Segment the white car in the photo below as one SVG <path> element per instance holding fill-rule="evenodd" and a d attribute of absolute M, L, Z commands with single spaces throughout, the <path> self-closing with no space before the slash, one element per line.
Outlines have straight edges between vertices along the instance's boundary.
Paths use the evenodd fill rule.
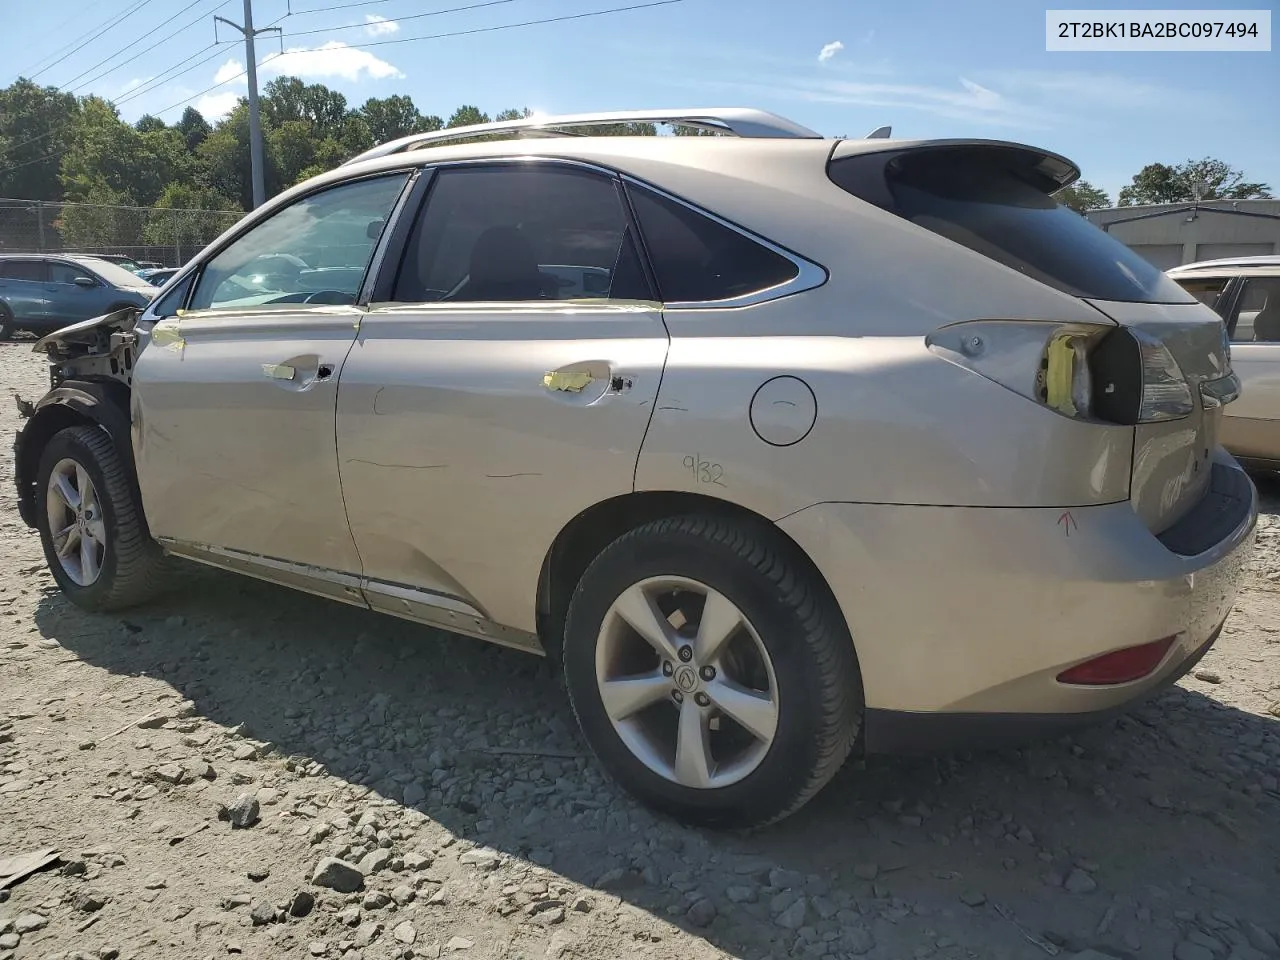
<path fill-rule="evenodd" d="M 1242 395 L 1225 410 L 1220 441 L 1251 470 L 1280 470 L 1280 256 L 1258 256 L 1197 262 L 1171 269 L 1167 274 L 1222 317 L 1231 342 L 1232 364 L 1242 383 Z"/>

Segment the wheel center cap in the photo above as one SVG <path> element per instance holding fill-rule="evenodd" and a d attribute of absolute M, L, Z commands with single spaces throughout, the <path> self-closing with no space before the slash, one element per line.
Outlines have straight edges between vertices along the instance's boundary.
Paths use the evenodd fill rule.
<path fill-rule="evenodd" d="M 680 666 L 675 670 L 673 678 L 677 688 L 684 693 L 691 693 L 697 688 L 699 683 L 697 671 L 691 666 L 686 664 Z"/>

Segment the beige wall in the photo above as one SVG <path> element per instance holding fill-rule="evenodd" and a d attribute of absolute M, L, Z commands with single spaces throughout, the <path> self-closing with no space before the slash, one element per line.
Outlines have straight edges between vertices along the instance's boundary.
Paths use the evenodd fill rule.
<path fill-rule="evenodd" d="M 1088 219 L 1109 232 L 1162 269 L 1195 261 L 1226 257 L 1280 254 L 1280 200 L 1247 200 L 1243 201 L 1214 201 L 1203 203 L 1193 214 L 1188 203 L 1120 207 L 1088 212 Z M 1159 215 L 1137 220 L 1130 219 L 1147 214 Z M 1248 216 L 1242 213 L 1270 215 Z"/>

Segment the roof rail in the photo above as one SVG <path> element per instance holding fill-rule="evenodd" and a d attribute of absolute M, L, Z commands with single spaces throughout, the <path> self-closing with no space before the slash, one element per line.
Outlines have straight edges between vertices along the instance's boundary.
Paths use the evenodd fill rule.
<path fill-rule="evenodd" d="M 669 123 L 714 131 L 747 138 L 821 138 L 821 134 L 770 112 L 749 108 L 730 108 L 633 110 L 531 117 L 456 127 L 406 136 L 377 146 L 347 161 L 345 165 L 397 153 L 485 134 L 509 133 L 515 136 L 575 136 L 563 128 L 621 123 Z"/>

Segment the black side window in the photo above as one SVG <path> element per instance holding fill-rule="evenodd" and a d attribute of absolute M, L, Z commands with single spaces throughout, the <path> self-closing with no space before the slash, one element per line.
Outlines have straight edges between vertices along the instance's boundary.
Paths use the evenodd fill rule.
<path fill-rule="evenodd" d="M 152 311 L 157 318 L 163 318 L 175 316 L 182 307 L 190 290 L 195 277 L 194 271 L 185 279 L 153 304 Z"/>
<path fill-rule="evenodd" d="M 515 164 L 478 168 L 445 169 L 438 173 L 409 239 L 391 299 L 402 302 L 488 302 L 587 299 L 652 300 L 616 181 L 601 174 L 547 165 Z"/>
<path fill-rule="evenodd" d="M 0 279 L 32 281 L 42 282 L 46 279 L 46 275 L 43 261 L 35 260 L 11 260 L 9 261 L 0 261 Z"/>
<path fill-rule="evenodd" d="M 795 263 L 746 236 L 715 221 L 682 204 L 644 189 L 629 185 L 628 191 L 656 276 L 662 299 L 668 303 L 689 302 L 711 302 L 743 296 L 773 287 L 793 279 L 800 271 Z"/>

